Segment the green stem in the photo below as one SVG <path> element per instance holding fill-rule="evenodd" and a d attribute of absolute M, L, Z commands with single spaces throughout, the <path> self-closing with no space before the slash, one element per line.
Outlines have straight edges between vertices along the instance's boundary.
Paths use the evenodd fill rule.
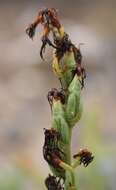
<path fill-rule="evenodd" d="M 72 165 L 71 164 L 71 140 L 72 134 L 72 130 L 69 126 L 69 134 L 70 134 L 69 138 L 69 142 L 67 146 L 67 160 L 68 164 Z"/>
<path fill-rule="evenodd" d="M 63 165 L 66 167 L 64 168 L 66 171 L 66 175 L 65 186 L 65 190 L 77 190 L 75 182 L 75 176 L 74 169 L 71 165 L 71 144 L 72 130 L 73 129 L 69 128 L 70 132 L 69 131 L 70 135 L 69 144 L 68 143 L 67 150 L 67 163 L 69 164 L 68 168 L 67 165 Z"/>

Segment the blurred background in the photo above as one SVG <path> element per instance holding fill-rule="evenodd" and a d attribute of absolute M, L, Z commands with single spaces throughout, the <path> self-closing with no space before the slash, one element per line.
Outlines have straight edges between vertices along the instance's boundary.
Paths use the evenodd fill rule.
<path fill-rule="evenodd" d="M 31 41 L 25 33 L 25 29 L 32 21 L 37 14 L 39 9 L 43 7 L 53 7 L 58 9 L 61 22 L 65 29 L 69 34 L 74 44 L 78 46 L 79 43 L 85 43 L 81 48 L 83 56 L 83 61 L 86 67 L 87 73 L 86 85 L 83 91 L 84 112 L 82 118 L 73 131 L 72 150 L 73 155 L 81 148 L 89 148 L 95 156 L 94 162 L 89 167 L 85 168 L 79 167 L 76 172 L 79 189 L 84 190 L 116 190 L 116 184 L 115 180 L 116 172 L 116 100 L 116 88 L 115 84 L 116 80 L 115 74 L 116 70 L 116 66 L 115 62 L 116 58 L 116 36 L 115 38 L 116 30 L 116 0 L 61 0 L 36 0 L 30 1 L 26 0 L 8 1 L 0 1 L 0 190 L 45 190 L 44 180 L 50 172 L 47 164 L 44 160 L 42 154 L 42 148 L 44 141 L 43 128 L 49 128 L 51 125 L 51 118 L 50 109 L 46 97 L 48 90 L 53 87 L 58 87 L 59 83 L 56 77 L 52 74 L 50 63 L 52 59 L 52 49 L 47 48 L 45 56 L 46 62 L 41 61 L 39 54 L 41 43 L 40 39 L 41 37 L 42 27 L 40 26 L 33 41 Z"/>

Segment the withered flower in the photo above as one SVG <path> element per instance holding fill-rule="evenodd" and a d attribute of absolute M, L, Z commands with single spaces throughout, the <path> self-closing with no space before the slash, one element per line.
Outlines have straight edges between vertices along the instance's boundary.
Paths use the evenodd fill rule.
<path fill-rule="evenodd" d="M 49 174 L 50 175 L 46 178 L 45 183 L 46 186 L 48 190 L 64 190 L 63 184 L 61 184 L 61 178 L 56 177 Z"/>
<path fill-rule="evenodd" d="M 80 166 L 82 164 L 86 167 L 93 161 L 94 157 L 93 155 L 92 157 L 92 153 L 87 149 L 83 149 L 79 151 L 77 155 L 76 153 L 73 157 L 75 159 L 77 159 L 78 158 L 80 162 Z"/>

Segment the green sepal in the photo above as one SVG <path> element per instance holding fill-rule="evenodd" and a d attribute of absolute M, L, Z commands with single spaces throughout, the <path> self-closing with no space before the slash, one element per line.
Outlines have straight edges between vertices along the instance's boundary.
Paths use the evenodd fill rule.
<path fill-rule="evenodd" d="M 82 113 L 83 108 L 81 98 L 81 85 L 79 80 L 77 76 L 75 76 L 68 89 L 69 91 L 69 92 L 66 108 L 66 117 L 68 122 L 71 127 L 73 127 L 76 123 L 77 122 L 80 120 Z"/>
<path fill-rule="evenodd" d="M 73 78 L 73 71 L 75 70 L 76 66 L 74 55 L 74 54 L 71 50 L 70 52 L 66 52 L 65 54 L 60 62 L 60 63 L 64 69 L 65 66 L 66 69 L 62 76 L 61 78 L 60 76 L 60 80 L 62 84 L 62 87 L 65 89 L 67 89 Z"/>
<path fill-rule="evenodd" d="M 75 93 L 80 95 L 81 93 L 81 85 L 79 77 L 76 75 L 75 75 L 71 83 L 70 84 L 69 88 L 68 89 L 69 92 L 71 93 Z"/>
<path fill-rule="evenodd" d="M 67 52 L 65 53 L 62 59 L 62 63 L 67 66 L 66 67 L 66 68 L 72 70 L 70 69 L 74 69 L 76 67 L 74 55 L 73 51 L 68 52 L 70 51 Z"/>
<path fill-rule="evenodd" d="M 69 127 L 66 120 L 61 114 L 55 115 L 53 113 L 53 117 L 52 128 L 54 128 L 59 132 L 61 137 L 61 141 L 65 144 L 68 144 L 69 143 L 70 135 Z"/>

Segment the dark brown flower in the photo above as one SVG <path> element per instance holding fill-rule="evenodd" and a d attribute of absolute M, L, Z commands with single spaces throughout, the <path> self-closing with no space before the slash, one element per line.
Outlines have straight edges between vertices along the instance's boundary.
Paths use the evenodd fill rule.
<path fill-rule="evenodd" d="M 94 156 L 92 156 L 92 153 L 87 149 L 83 149 L 79 151 L 77 155 L 76 153 L 73 157 L 75 159 L 79 158 L 80 162 L 80 164 L 83 164 L 86 168 L 93 160 Z"/>
<path fill-rule="evenodd" d="M 46 186 L 48 190 L 64 190 L 63 184 L 61 184 L 61 178 L 58 178 L 49 174 L 50 175 L 46 178 L 45 183 Z"/>

